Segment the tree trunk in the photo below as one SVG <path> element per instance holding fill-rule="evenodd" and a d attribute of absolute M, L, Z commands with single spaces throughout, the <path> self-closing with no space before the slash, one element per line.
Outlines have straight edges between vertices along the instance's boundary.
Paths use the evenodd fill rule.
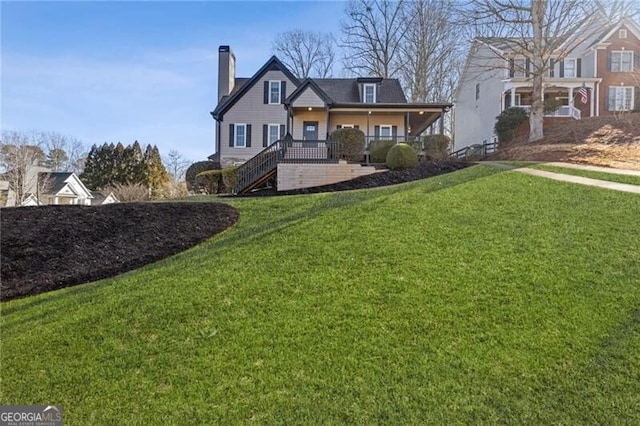
<path fill-rule="evenodd" d="M 532 77 L 533 92 L 530 116 L 530 123 L 529 142 L 533 142 L 542 139 L 544 135 L 543 128 L 544 113 L 543 90 L 543 78 L 545 69 L 544 62 L 543 29 L 546 9 L 548 0 L 533 0 L 531 10 L 533 41 L 532 57 L 530 59 L 532 70 L 530 70 Z"/>

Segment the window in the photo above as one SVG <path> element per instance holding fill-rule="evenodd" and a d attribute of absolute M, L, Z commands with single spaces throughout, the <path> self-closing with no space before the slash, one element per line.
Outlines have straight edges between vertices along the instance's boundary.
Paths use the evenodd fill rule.
<path fill-rule="evenodd" d="M 242 148 L 246 147 L 246 124 L 235 124 L 235 128 L 234 135 L 235 133 L 234 142 L 234 147 L 238 148 Z"/>
<path fill-rule="evenodd" d="M 619 87 L 609 87 L 608 92 L 608 110 L 613 111 L 627 111 L 632 109 L 633 101 L 633 87 L 628 87 L 621 86 Z"/>
<path fill-rule="evenodd" d="M 515 98 L 513 106 L 518 106 L 522 105 L 521 102 L 521 95 L 519 94 L 515 94 Z"/>
<path fill-rule="evenodd" d="M 280 104 L 281 102 L 281 88 L 280 81 L 269 81 L 269 104 Z"/>
<path fill-rule="evenodd" d="M 564 77 L 573 78 L 577 77 L 576 76 L 576 59 L 565 59 L 564 62 Z"/>
<path fill-rule="evenodd" d="M 380 128 L 380 138 L 383 139 L 391 139 L 392 137 L 392 126 L 390 125 L 381 125 Z"/>
<path fill-rule="evenodd" d="M 627 30 L 625 29 L 620 29 L 619 32 L 619 39 L 626 39 L 627 37 Z"/>
<path fill-rule="evenodd" d="M 280 125 L 278 124 L 269 124 L 268 127 L 268 145 L 270 145 L 280 139 Z"/>
<path fill-rule="evenodd" d="M 525 77 L 526 75 L 526 60 L 523 58 L 515 58 L 514 61 L 513 77 Z"/>
<path fill-rule="evenodd" d="M 364 84 L 364 102 L 367 103 L 375 103 L 376 101 L 376 85 L 374 84 Z"/>
<path fill-rule="evenodd" d="M 345 128 L 353 129 L 355 126 L 352 124 L 344 124 L 338 127 L 340 128 L 344 128 L 347 129 Z"/>
<path fill-rule="evenodd" d="M 610 58 L 610 70 L 613 72 L 629 72 L 633 70 L 633 51 L 612 51 Z"/>
<path fill-rule="evenodd" d="M 480 96 L 480 83 L 477 83 L 475 86 L 475 100 L 478 100 Z"/>

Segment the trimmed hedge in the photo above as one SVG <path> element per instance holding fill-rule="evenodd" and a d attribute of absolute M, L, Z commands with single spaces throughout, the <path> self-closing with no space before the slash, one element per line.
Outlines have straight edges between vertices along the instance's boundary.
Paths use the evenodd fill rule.
<path fill-rule="evenodd" d="M 343 128 L 345 129 L 338 129 L 332 132 L 330 136 L 330 140 L 340 142 L 339 153 L 339 157 L 349 162 L 361 162 L 364 154 L 365 136 L 361 130 L 357 129 Z"/>
<path fill-rule="evenodd" d="M 234 167 L 224 168 L 221 172 L 224 189 L 226 193 L 230 193 L 237 184 L 237 174 L 236 172 L 238 167 Z"/>
<path fill-rule="evenodd" d="M 237 175 L 236 173 L 237 167 L 229 167 L 229 168 L 214 170 L 209 170 L 199 173 L 196 178 L 197 187 L 202 191 L 208 194 L 231 193 L 237 181 Z"/>
<path fill-rule="evenodd" d="M 200 188 L 197 186 L 196 179 L 197 175 L 205 171 L 212 170 L 216 170 L 220 169 L 220 163 L 212 161 L 202 161 L 193 163 L 186 171 L 185 176 L 188 191 L 195 192 L 199 192 Z"/>
<path fill-rule="evenodd" d="M 527 121 L 529 117 L 527 113 L 524 109 L 517 107 L 512 107 L 503 111 L 500 115 L 496 117 L 496 122 L 494 128 L 495 133 L 498 136 L 498 140 L 500 144 L 511 142 L 514 138 L 519 127 L 523 122 Z"/>
<path fill-rule="evenodd" d="M 373 140 L 370 144 L 369 150 L 370 154 L 370 161 L 373 163 L 383 163 L 386 161 L 387 155 L 392 146 L 393 146 L 397 143 L 392 140 Z"/>
<path fill-rule="evenodd" d="M 408 169 L 415 168 L 418 164 L 418 157 L 414 150 L 410 145 L 403 143 L 399 143 L 392 146 L 387 155 L 386 162 L 387 167 L 392 170 Z"/>
<path fill-rule="evenodd" d="M 449 155 L 449 149 L 451 140 L 448 136 L 440 134 L 434 135 L 428 135 L 423 138 L 425 157 L 425 159 L 438 159 L 447 158 Z"/>

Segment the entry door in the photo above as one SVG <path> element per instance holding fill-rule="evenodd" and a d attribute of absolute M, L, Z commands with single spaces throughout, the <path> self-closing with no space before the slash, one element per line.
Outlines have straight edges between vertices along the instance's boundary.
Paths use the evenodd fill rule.
<path fill-rule="evenodd" d="M 313 122 L 309 121 L 304 121 L 303 124 L 303 139 L 306 140 L 318 140 L 318 129 L 319 123 L 316 121 Z"/>

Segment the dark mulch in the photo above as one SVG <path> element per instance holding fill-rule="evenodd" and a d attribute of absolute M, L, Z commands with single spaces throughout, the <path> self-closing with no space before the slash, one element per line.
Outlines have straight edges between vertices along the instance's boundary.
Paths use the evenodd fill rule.
<path fill-rule="evenodd" d="M 54 206 L 9 208 L 0 210 L 0 300 L 10 300 L 114 276 L 164 258 L 193 246 L 233 225 L 238 220 L 238 212 L 230 206 L 218 203 L 123 203 L 98 207 L 76 206 Z M 252 192 L 251 196 L 306 194 L 369 188 L 391 185 L 425 178 L 465 168 L 471 164 L 462 162 L 445 161 L 423 164 L 412 170 L 382 172 L 335 184 L 312 188 L 279 192 L 269 189 Z"/>
<path fill-rule="evenodd" d="M 191 247 L 232 226 L 238 219 L 238 212 L 233 207 L 219 203 L 124 203 L 102 206 L 55 206 L 8 208 L 1 210 L 0 238 L 0 271 L 1 285 L 0 300 L 8 300 L 71 286 L 117 275 L 164 258 Z"/>
<path fill-rule="evenodd" d="M 305 194 L 331 192 L 387 186 L 431 177 L 451 172 L 465 168 L 473 164 L 467 162 L 447 160 L 447 161 L 421 163 L 417 168 L 406 170 L 400 170 L 394 171 L 388 170 L 373 174 L 359 177 L 351 180 L 328 185 L 294 190 L 280 191 L 272 188 L 257 190 L 242 196 L 264 196 Z"/>

